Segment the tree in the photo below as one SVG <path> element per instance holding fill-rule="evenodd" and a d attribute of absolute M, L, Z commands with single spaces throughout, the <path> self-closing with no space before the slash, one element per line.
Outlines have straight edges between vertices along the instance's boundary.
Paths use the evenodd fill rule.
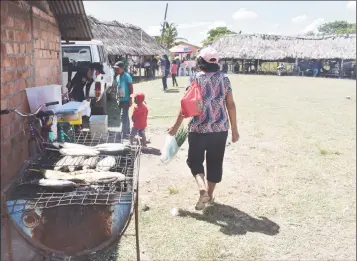
<path fill-rule="evenodd" d="M 207 37 L 206 39 L 202 41 L 203 46 L 205 46 L 210 43 L 223 36 L 231 34 L 235 34 L 237 33 L 230 30 L 226 27 L 217 27 L 213 29 L 212 29 L 207 33 Z"/>
<path fill-rule="evenodd" d="M 187 39 L 178 37 L 177 25 L 176 25 L 173 23 L 165 23 L 164 28 L 163 40 L 161 36 L 158 36 L 155 37 L 157 41 L 161 43 L 166 47 L 169 49 L 174 46 L 175 46 L 176 42 L 179 41 L 184 40 L 182 41 L 187 41 Z M 163 28 L 162 30 L 161 28 L 161 35 L 162 35 Z"/>
<path fill-rule="evenodd" d="M 318 28 L 318 30 L 320 33 L 327 34 L 355 34 L 356 32 L 356 23 L 349 23 L 346 21 L 336 21 L 332 22 L 329 22 L 322 25 Z"/>
<path fill-rule="evenodd" d="M 313 31 L 309 31 L 304 35 L 309 36 L 315 36 L 315 33 Z"/>

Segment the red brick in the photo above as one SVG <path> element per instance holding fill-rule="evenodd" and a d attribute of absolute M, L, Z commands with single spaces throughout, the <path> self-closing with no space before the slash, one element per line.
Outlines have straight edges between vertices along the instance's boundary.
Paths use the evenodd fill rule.
<path fill-rule="evenodd" d="M 17 67 L 22 67 L 26 65 L 26 57 L 24 56 L 20 56 L 22 57 L 17 57 Z"/>
<path fill-rule="evenodd" d="M 8 141 L 5 141 L 5 142 L 1 144 L 1 157 L 4 157 L 8 155 L 11 150 L 10 149 L 10 145 Z"/>
<path fill-rule="evenodd" d="M 1 1 L 1 12 L 2 16 L 5 15 L 9 14 L 8 13 L 8 5 L 7 1 Z"/>
<path fill-rule="evenodd" d="M 14 27 L 14 17 L 13 17 L 9 15 L 8 14 L 7 19 L 6 25 L 9 27 Z"/>
<path fill-rule="evenodd" d="M 32 56 L 26 56 L 26 63 L 25 61 L 26 66 L 28 66 L 32 65 Z"/>
<path fill-rule="evenodd" d="M 22 91 L 26 88 L 26 80 L 24 79 L 20 79 L 18 83 L 18 89 Z"/>
<path fill-rule="evenodd" d="M 10 126 L 8 125 L 4 125 L 6 126 L 1 126 L 1 141 L 3 142 L 9 139 L 11 134 L 10 131 Z M 2 118 L 5 116 L 1 116 Z"/>
<path fill-rule="evenodd" d="M 5 44 L 6 48 L 6 53 L 9 54 L 13 54 L 14 52 L 14 44 L 12 43 L 7 43 Z"/>
<path fill-rule="evenodd" d="M 9 109 L 8 108 L 8 99 L 5 99 L 1 100 L 1 110 Z"/>
<path fill-rule="evenodd" d="M 26 88 L 29 88 L 34 87 L 33 78 L 32 77 L 25 80 L 26 84 Z"/>
<path fill-rule="evenodd" d="M 23 129 L 23 124 L 21 120 L 17 120 L 11 123 L 11 134 L 13 135 Z"/>
<path fill-rule="evenodd" d="M 30 21 L 26 21 L 25 26 L 25 31 L 27 32 L 31 32 L 31 25 Z"/>
<path fill-rule="evenodd" d="M 22 54 L 26 53 L 26 44 L 20 44 L 20 53 Z"/>
<path fill-rule="evenodd" d="M 16 31 L 14 32 L 13 30 L 12 32 L 14 35 L 13 40 L 18 41 L 22 41 L 22 36 L 21 38 L 22 34 L 22 31 Z"/>
<path fill-rule="evenodd" d="M 5 84 L 1 84 L 1 89 L 0 87 L 1 93 L 1 98 L 4 99 L 8 98 L 9 94 L 10 96 L 11 87 L 10 89 L 11 83 L 7 83 Z"/>
<path fill-rule="evenodd" d="M 15 39 L 15 34 L 13 30 L 6 30 L 6 36 L 8 41 L 14 41 Z"/>
<path fill-rule="evenodd" d="M 25 23 L 26 23 L 25 19 L 19 18 L 16 17 L 15 20 L 15 28 L 17 28 L 23 30 L 25 29 Z"/>
<path fill-rule="evenodd" d="M 18 95 L 20 94 L 15 94 L 11 96 L 10 95 L 9 102 L 9 107 L 12 108 L 16 108 L 19 103 L 20 96 Z"/>
<path fill-rule="evenodd" d="M 28 43 L 30 44 L 26 44 L 26 53 L 28 53 L 32 52 L 32 47 L 33 49 L 32 43 Z"/>
<path fill-rule="evenodd" d="M 48 31 L 47 30 L 48 27 L 46 22 L 41 21 L 40 24 L 40 29 L 44 31 Z"/>
<path fill-rule="evenodd" d="M 14 54 L 19 54 L 19 44 L 18 43 L 14 43 L 13 47 L 14 45 Z"/>

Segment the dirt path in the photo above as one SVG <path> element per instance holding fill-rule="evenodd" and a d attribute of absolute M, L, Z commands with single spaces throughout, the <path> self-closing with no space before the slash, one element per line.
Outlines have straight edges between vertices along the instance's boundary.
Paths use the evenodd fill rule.
<path fill-rule="evenodd" d="M 314 260 L 337 259 L 354 260 L 356 255 L 355 244 L 355 208 L 355 167 L 356 153 L 355 142 L 356 98 L 355 81 L 290 77 L 250 76 L 232 76 L 231 80 L 236 99 L 241 137 L 239 144 L 227 146 L 223 180 L 217 188 L 216 204 L 206 208 L 203 213 L 193 210 L 197 197 L 195 184 L 185 163 L 187 152 L 187 143 L 183 146 L 175 159 L 166 166 L 162 166 L 157 155 L 142 155 L 140 173 L 140 207 L 148 206 L 149 210 L 140 212 L 140 235 L 142 249 L 148 259 L 157 260 L 244 260 L 252 259 L 269 260 Z M 177 105 L 184 88 L 178 88 L 179 92 L 162 93 L 159 80 L 136 85 L 135 89 L 146 93 L 150 114 L 148 133 L 152 142 L 150 146 L 160 149 L 163 145 L 166 128 L 170 126 L 177 109 Z M 119 247 L 119 260 L 135 260 L 134 238 L 125 237 Z M 173 207 L 181 209 L 181 215 L 177 217 L 171 216 L 170 211 Z M 179 78 L 180 87 L 186 87 L 187 78 Z M 127 234 L 134 232 L 132 224 Z"/>

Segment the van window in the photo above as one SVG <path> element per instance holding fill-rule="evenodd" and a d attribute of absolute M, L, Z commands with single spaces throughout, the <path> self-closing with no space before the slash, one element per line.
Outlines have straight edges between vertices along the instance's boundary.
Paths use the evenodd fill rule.
<path fill-rule="evenodd" d="M 89 46 L 68 46 L 62 45 L 62 66 L 63 72 L 68 72 L 68 66 L 70 62 L 74 65 L 73 70 L 73 71 L 77 71 L 78 69 L 78 65 L 83 64 L 91 63 L 92 62 L 92 58 L 91 51 Z"/>
<path fill-rule="evenodd" d="M 100 46 L 98 45 L 97 47 L 99 55 L 100 61 L 100 63 L 103 63 L 104 61 L 104 57 L 103 53 L 102 46 Z"/>

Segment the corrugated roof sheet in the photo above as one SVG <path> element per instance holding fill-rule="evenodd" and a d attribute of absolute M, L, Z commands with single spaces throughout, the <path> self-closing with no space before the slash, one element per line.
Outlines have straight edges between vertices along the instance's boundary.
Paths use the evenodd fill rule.
<path fill-rule="evenodd" d="M 85 11 L 82 1 L 74 0 L 68 0 L 64 1 L 47 1 L 50 6 L 51 10 L 55 16 L 59 25 L 62 40 L 83 41 L 89 41 L 93 39 L 93 35 Z"/>

